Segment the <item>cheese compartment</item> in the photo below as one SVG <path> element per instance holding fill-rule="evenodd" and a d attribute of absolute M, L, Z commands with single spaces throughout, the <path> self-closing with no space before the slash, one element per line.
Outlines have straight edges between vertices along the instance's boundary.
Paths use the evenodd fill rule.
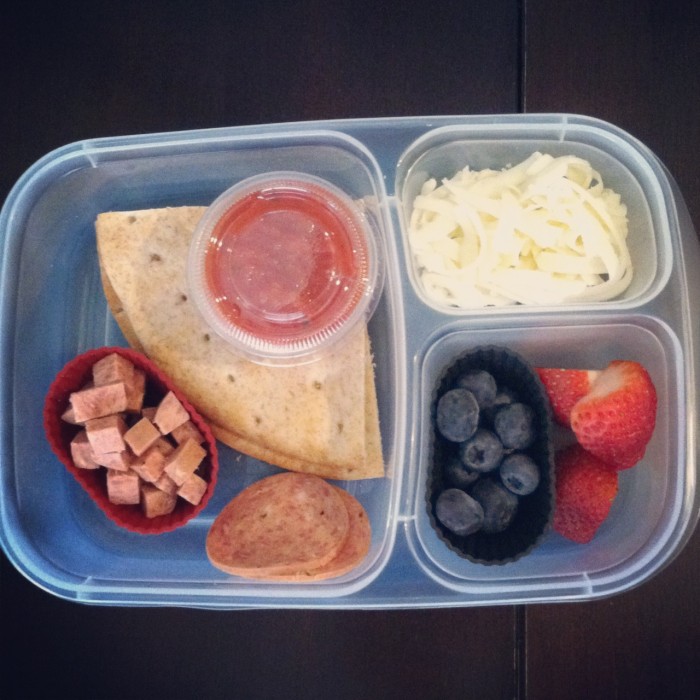
<path fill-rule="evenodd" d="M 425 281 L 453 266 L 456 255 L 461 257 L 458 267 L 480 260 L 489 243 L 505 269 L 495 266 L 500 282 L 486 270 L 482 274 L 496 296 L 499 283 L 506 285 L 507 268 L 516 257 L 518 274 L 530 276 L 513 284 L 505 293 L 510 305 L 524 297 L 526 305 L 553 312 L 563 306 L 590 309 L 600 308 L 633 309 L 654 299 L 669 278 L 672 260 L 666 204 L 657 179 L 643 155 L 643 150 L 600 125 L 562 123 L 554 130 L 551 125 L 533 121 L 529 123 L 460 125 L 435 128 L 412 143 L 400 158 L 396 178 L 397 203 L 405 249 L 405 266 L 419 299 L 436 310 L 456 315 L 463 313 L 500 314 L 510 309 L 493 300 L 485 307 L 478 300 L 451 301 L 454 287 L 446 293 L 430 290 Z M 590 287 L 562 303 L 550 302 L 560 290 L 553 286 L 553 273 L 545 273 L 539 282 L 531 269 L 541 264 L 538 254 L 553 256 L 582 244 L 574 239 L 600 222 L 600 237 L 616 243 L 610 227 L 618 223 L 613 216 L 601 216 L 591 205 L 596 204 L 608 214 L 616 209 L 615 203 L 608 207 L 595 188 L 600 183 L 595 173 L 599 174 L 605 189 L 617 193 L 626 209 L 628 228 L 626 244 L 631 262 L 631 281 L 618 283 L 624 290 L 603 292 L 604 284 L 597 286 L 603 299 L 586 301 L 593 293 Z M 421 242 L 420 262 L 409 235 L 414 206 L 425 182 L 433 178 L 438 186 L 466 168 L 470 170 L 469 195 L 466 184 L 453 196 L 455 220 L 459 233 L 414 235 L 416 240 L 432 236 L 430 243 Z M 575 186 L 560 194 L 563 176 L 533 184 L 537 173 L 552 171 L 544 159 L 574 156 L 587 162 L 593 168 L 591 188 Z M 475 184 L 478 172 L 509 170 L 528 160 L 527 177 L 502 179 L 496 184 Z M 480 241 L 450 252 L 451 260 L 446 262 L 446 238 L 460 239 Z M 623 250 L 613 245 L 601 270 L 609 270 L 614 262 L 621 262 Z M 512 212 L 528 210 L 529 217 L 541 214 L 549 204 L 553 207 L 534 224 Z M 605 258 L 606 252 L 591 235 L 585 245 Z M 528 226 L 536 227 L 542 238 L 521 233 Z M 575 257 L 564 254 L 554 265 L 568 265 Z M 465 278 L 476 279 L 475 268 Z M 540 293 L 536 285 L 552 285 L 552 290 L 545 286 Z M 456 277 L 457 271 L 446 276 L 448 281 Z M 611 276 L 603 272 L 599 278 L 609 280 Z M 537 153 L 543 158 L 527 160 Z M 565 239 L 561 230 L 572 233 Z M 575 256 L 577 265 L 584 256 Z M 581 166 L 571 165 L 573 173 Z"/>

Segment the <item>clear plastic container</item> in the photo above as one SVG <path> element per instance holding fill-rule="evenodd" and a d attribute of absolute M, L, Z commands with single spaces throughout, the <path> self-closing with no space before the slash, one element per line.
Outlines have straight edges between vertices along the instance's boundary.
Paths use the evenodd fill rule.
<path fill-rule="evenodd" d="M 590 309 L 598 307 L 628 309 L 648 303 L 663 287 L 669 278 L 672 258 L 668 223 L 663 193 L 649 163 L 636 152 L 616 144 L 611 134 L 590 129 L 587 125 L 572 125 L 567 131 L 566 137 L 555 141 L 531 124 L 518 132 L 498 126 L 482 125 L 475 127 L 450 126 L 432 130 L 412 144 L 402 156 L 397 170 L 396 191 L 400 201 L 399 210 L 403 229 L 407 231 L 412 204 L 422 185 L 429 178 L 449 178 L 467 165 L 474 171 L 488 169 L 499 170 L 516 165 L 537 151 L 555 157 L 572 155 L 588 161 L 603 178 L 605 187 L 619 194 L 628 211 L 628 244 L 634 275 L 630 285 L 617 299 L 576 305 Z M 455 314 L 464 313 L 459 308 L 435 302 L 424 292 L 413 256 L 407 247 L 406 264 L 410 278 L 422 300 L 437 310 Z M 469 311 L 486 313 L 509 312 L 507 308 L 493 306 Z M 543 306 L 537 310 L 560 311 L 560 305 Z"/>
<path fill-rule="evenodd" d="M 245 179 L 222 193 L 208 208 L 194 232 L 188 264 L 188 279 L 192 298 L 205 320 L 235 351 L 256 362 L 283 365 L 309 362 L 343 339 L 357 324 L 370 320 L 381 291 L 383 260 L 370 223 L 358 206 L 338 188 L 329 182 L 298 172 L 271 172 Z"/>
<path fill-rule="evenodd" d="M 609 358 L 624 358 L 642 363 L 649 372 L 659 396 L 656 427 L 642 463 L 620 473 L 620 491 L 610 514 L 589 545 L 575 544 L 550 531 L 546 544 L 535 548 L 516 562 L 500 568 L 470 566 L 440 545 L 425 508 L 425 479 L 416 479 L 414 529 L 408 532 L 418 561 L 427 574 L 444 585 L 465 594 L 499 586 L 506 590 L 517 582 L 521 589 L 534 594 L 551 586 L 563 588 L 568 582 L 577 581 L 583 572 L 591 583 L 624 571 L 625 577 L 639 576 L 652 570 L 665 555 L 664 547 L 671 539 L 676 525 L 677 497 L 688 488 L 683 471 L 667 468 L 670 463 L 676 464 L 685 453 L 681 432 L 675 429 L 682 420 L 686 396 L 676 370 L 682 358 L 677 337 L 663 322 L 652 317 L 620 319 L 602 322 L 594 317 L 578 323 L 573 315 L 559 316 L 555 325 L 536 324 L 485 330 L 455 329 L 442 335 L 421 352 L 419 438 L 417 451 L 420 472 L 428 460 L 430 421 L 426 414 L 438 375 L 454 356 L 473 346 L 494 343 L 516 350 L 537 367 L 559 366 L 564 356 L 569 367 L 600 367 Z M 555 444 L 564 445 L 570 439 L 563 429 L 555 438 Z"/>
<path fill-rule="evenodd" d="M 700 281 L 687 273 L 700 265 L 697 238 L 682 198 L 666 169 L 645 146 L 615 126 L 585 117 L 557 114 L 395 118 L 270 125 L 83 141 L 48 154 L 22 176 L 5 202 L 0 218 L 2 241 L 0 396 L 5 427 L 0 433 L 0 542 L 16 568 L 51 594 L 85 603 L 119 605 L 171 605 L 228 609 L 258 607 L 373 608 L 441 607 L 588 600 L 624 591 L 649 579 L 670 562 L 686 543 L 698 519 L 696 386 L 698 367 L 698 322 L 689 301 L 700 297 Z M 94 222 L 98 212 L 184 205 L 208 206 L 232 184 L 260 174 L 289 170 L 324 179 L 346 193 L 371 224 L 385 264 L 384 283 L 370 325 L 387 477 L 342 483 L 366 508 L 373 528 L 370 554 L 358 569 L 338 579 L 308 584 L 275 584 L 237 579 L 211 567 L 203 550 L 207 531 L 217 514 L 238 491 L 276 469 L 222 446 L 216 490 L 204 511 L 180 529 L 150 539 L 122 530 L 106 519 L 54 457 L 43 434 L 40 417 L 46 391 L 56 373 L 69 360 L 90 347 L 127 345 L 108 309 L 101 286 L 95 246 Z M 573 545 L 551 531 L 525 558 L 500 566 L 482 566 L 452 554 L 430 529 L 425 504 L 429 394 L 446 363 L 468 348 L 491 343 L 509 346 L 534 365 L 598 367 L 613 359 L 637 359 L 648 368 L 660 397 L 657 426 L 643 461 L 620 477 L 620 492 L 607 521 L 589 545 Z M 503 167 L 536 150 L 586 156 L 628 203 L 635 280 L 621 298 L 588 305 L 490 308 L 467 311 L 436 307 L 423 296 L 406 242 L 406 218 L 421 177 L 450 175 L 468 161 L 474 168 Z"/>

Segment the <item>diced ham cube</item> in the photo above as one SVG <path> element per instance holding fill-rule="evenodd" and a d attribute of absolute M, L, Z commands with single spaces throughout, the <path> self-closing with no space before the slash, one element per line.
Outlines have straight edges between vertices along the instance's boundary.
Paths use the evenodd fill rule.
<path fill-rule="evenodd" d="M 102 453 L 97 457 L 101 465 L 111 470 L 124 472 L 129 470 L 132 466 L 134 459 L 132 453 L 128 450 L 123 450 L 118 452 Z"/>
<path fill-rule="evenodd" d="M 143 417 L 148 418 L 152 422 L 154 421 L 156 410 L 157 412 L 157 407 L 143 407 L 141 412 Z"/>
<path fill-rule="evenodd" d="M 84 429 L 75 435 L 70 444 L 71 453 L 73 461 L 76 467 L 84 469 L 95 469 L 100 467 L 97 461 L 92 447 L 89 442 L 86 431 Z"/>
<path fill-rule="evenodd" d="M 88 421 L 124 411 L 127 406 L 127 395 L 124 383 L 119 382 L 80 390 L 71 394 L 70 401 L 74 420 L 79 423 L 84 423 Z"/>
<path fill-rule="evenodd" d="M 178 486 L 170 477 L 169 475 L 163 472 L 156 482 L 154 482 L 154 486 L 167 493 L 173 495 L 177 495 Z"/>
<path fill-rule="evenodd" d="M 94 385 L 99 386 L 117 382 L 122 382 L 126 384 L 131 380 L 135 369 L 131 361 L 117 353 L 113 353 L 100 359 L 93 365 L 92 372 Z"/>
<path fill-rule="evenodd" d="M 164 470 L 173 480 L 180 487 L 185 481 L 198 467 L 206 456 L 206 450 L 195 441 L 190 438 L 180 445 L 167 457 Z"/>
<path fill-rule="evenodd" d="M 108 470 L 107 475 L 107 489 L 110 502 L 121 505 L 133 505 L 140 503 L 140 486 L 141 482 L 138 475 L 134 471 L 123 472 Z"/>
<path fill-rule="evenodd" d="M 190 419 L 173 430 L 171 434 L 178 444 L 185 442 L 189 438 L 194 439 L 198 444 L 202 444 L 205 440 L 203 435 L 192 421 Z"/>
<path fill-rule="evenodd" d="M 187 411 L 172 391 L 169 391 L 158 405 L 155 417 L 154 422 L 164 436 L 190 419 Z"/>
<path fill-rule="evenodd" d="M 127 448 L 123 438 L 127 430 L 126 424 L 122 416 L 118 415 L 111 415 L 91 420 L 86 423 L 86 430 L 89 441 L 95 453 L 97 461 L 100 461 L 100 455 L 107 453 L 121 452 Z"/>
<path fill-rule="evenodd" d="M 191 474 L 178 489 L 177 494 L 192 504 L 195 505 L 199 504 L 207 488 L 207 482 L 196 474 Z"/>
<path fill-rule="evenodd" d="M 61 417 L 62 421 L 75 425 L 81 425 L 84 423 L 76 421 L 74 412 L 73 407 L 69 404 L 68 408 L 64 412 Z"/>
<path fill-rule="evenodd" d="M 127 394 L 127 411 L 131 413 L 137 413 L 141 411 L 143 404 L 145 394 L 146 376 L 143 370 L 135 368 L 131 379 L 125 383 Z"/>
<path fill-rule="evenodd" d="M 175 508 L 177 501 L 177 496 L 166 492 L 157 488 L 151 484 L 145 483 L 141 485 L 141 503 L 144 514 L 149 518 L 152 518 L 171 513 Z"/>
<path fill-rule="evenodd" d="M 163 473 L 166 458 L 156 445 L 148 449 L 143 455 L 136 459 L 132 465 L 132 469 L 138 473 L 141 478 L 148 482 L 156 482 Z"/>
<path fill-rule="evenodd" d="M 136 456 L 142 456 L 161 436 L 160 432 L 148 418 L 142 418 L 124 433 L 124 439 Z"/>
<path fill-rule="evenodd" d="M 208 482 L 196 472 L 206 457 L 205 437 L 192 421 L 188 412 L 172 391 L 168 392 L 157 406 L 143 406 L 146 390 L 146 373 L 127 359 L 116 352 L 93 364 L 91 379 L 70 395 L 67 407 L 61 417 L 66 422 L 76 426 L 77 433 L 69 444 L 74 464 L 81 469 L 106 468 L 106 484 L 109 501 L 117 505 L 140 505 L 145 515 L 150 518 L 171 513 L 177 506 L 179 496 L 194 506 L 200 504 L 208 488 Z"/>
<path fill-rule="evenodd" d="M 154 443 L 153 448 L 158 450 L 162 454 L 166 457 L 172 453 L 175 449 L 175 446 L 165 437 L 161 437 Z"/>

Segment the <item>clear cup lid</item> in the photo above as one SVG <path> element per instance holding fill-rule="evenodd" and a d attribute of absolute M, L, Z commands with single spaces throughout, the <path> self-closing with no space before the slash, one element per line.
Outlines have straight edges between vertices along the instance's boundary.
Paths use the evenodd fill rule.
<path fill-rule="evenodd" d="M 243 180 L 220 195 L 207 209 L 194 232 L 188 263 L 188 277 L 192 299 L 208 325 L 236 351 L 254 361 L 266 364 L 296 364 L 312 361 L 373 312 L 381 287 L 383 262 L 372 226 L 359 205 L 333 184 L 309 174 L 285 171 L 268 173 Z"/>

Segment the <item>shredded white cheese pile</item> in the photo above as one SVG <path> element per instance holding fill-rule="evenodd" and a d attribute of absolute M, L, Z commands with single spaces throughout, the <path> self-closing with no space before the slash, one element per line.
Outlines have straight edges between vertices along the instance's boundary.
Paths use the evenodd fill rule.
<path fill-rule="evenodd" d="M 555 157 L 537 152 L 519 164 L 501 171 L 490 170 L 472 171 L 467 167 L 440 184 L 433 178 L 425 182 L 414 202 L 409 228 L 409 242 L 425 293 L 434 301 L 456 307 L 468 308 L 519 303 L 540 305 L 608 300 L 619 295 L 630 285 L 633 271 L 627 244 L 627 211 L 618 194 L 604 187 L 601 177 L 586 160 L 572 156 Z"/>

